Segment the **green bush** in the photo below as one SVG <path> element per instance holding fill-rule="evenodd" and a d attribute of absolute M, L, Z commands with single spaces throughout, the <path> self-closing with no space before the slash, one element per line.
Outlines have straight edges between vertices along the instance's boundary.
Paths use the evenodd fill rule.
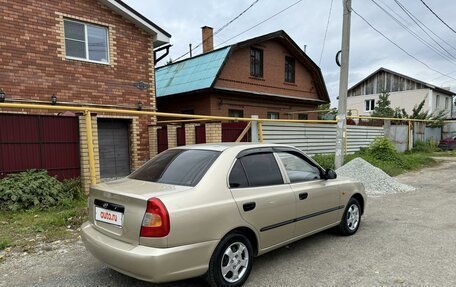
<path fill-rule="evenodd" d="M 13 211 L 31 209 L 29 208 L 46 209 L 55 206 L 77 197 L 81 194 L 80 187 L 78 187 L 77 181 L 72 180 L 61 183 L 56 178 L 49 176 L 45 170 L 30 170 L 23 172 L 9 175 L 0 181 L 0 210 L 8 210 Z"/>
<path fill-rule="evenodd" d="M 335 167 L 335 158 L 334 154 L 317 154 L 312 157 L 319 165 L 325 169 L 334 169 Z"/>
<path fill-rule="evenodd" d="M 438 142 L 432 140 L 429 140 L 425 141 L 416 141 L 412 150 L 412 152 L 416 153 L 417 152 L 430 153 L 434 152 L 439 151 L 438 144 Z"/>
<path fill-rule="evenodd" d="M 376 159 L 384 161 L 399 161 L 401 160 L 398 152 L 395 147 L 391 142 L 390 140 L 385 137 L 377 137 L 369 146 L 367 150 L 363 152 L 370 156 L 371 156 Z"/>

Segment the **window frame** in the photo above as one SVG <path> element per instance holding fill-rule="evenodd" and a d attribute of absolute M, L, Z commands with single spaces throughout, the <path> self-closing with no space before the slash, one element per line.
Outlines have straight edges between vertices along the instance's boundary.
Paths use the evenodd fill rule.
<path fill-rule="evenodd" d="M 64 39 L 65 57 L 66 59 L 82 61 L 94 63 L 99 64 L 110 65 L 110 59 L 111 61 L 110 52 L 110 44 L 109 31 L 109 27 L 97 24 L 93 24 L 93 23 L 75 20 L 68 18 L 64 18 L 63 21 L 64 30 L 63 35 Z M 92 60 L 89 57 L 88 30 L 88 26 L 92 26 L 98 28 L 102 28 L 106 31 L 106 36 L 107 62 Z M 85 34 L 84 41 L 77 39 L 67 38 L 65 32 L 65 22 L 71 22 L 84 25 L 84 32 Z M 68 56 L 67 53 L 66 40 L 68 39 L 73 41 L 84 42 L 86 58 L 75 57 L 73 56 Z"/>
<path fill-rule="evenodd" d="M 263 62 L 264 64 L 264 51 L 261 49 L 254 47 L 250 47 L 250 76 L 253 77 L 259 78 L 263 78 L 264 74 L 264 67 Z M 259 52 L 259 57 L 258 64 L 256 61 L 255 52 Z M 256 65 L 260 65 L 258 67 L 259 72 L 256 75 L 256 68 L 255 70 Z"/>
<path fill-rule="evenodd" d="M 306 155 L 299 150 L 289 147 L 262 147 L 260 148 L 253 148 L 242 150 L 233 160 L 230 166 L 226 175 L 226 185 L 228 189 L 241 189 L 260 188 L 283 185 L 282 184 L 259 186 L 235 187 L 230 187 L 230 176 L 236 162 L 241 158 L 248 155 L 258 154 L 265 153 L 272 153 L 283 179 L 283 184 L 297 184 L 310 183 L 318 181 L 324 181 L 325 169 L 323 168 L 316 162 L 311 158 Z M 311 165 L 317 168 L 320 172 L 320 179 L 291 183 L 286 170 L 278 154 L 278 153 L 282 152 L 286 152 L 291 153 L 302 159 Z M 248 182 L 249 180 L 241 161 L 241 163 Z"/>
<path fill-rule="evenodd" d="M 267 112 L 267 118 L 270 119 L 280 119 L 280 113 L 278 112 Z M 275 115 L 278 117 L 274 118 L 270 117 L 273 115 Z"/>
<path fill-rule="evenodd" d="M 252 152 L 244 155 L 240 155 L 244 152 L 249 150 L 241 151 L 234 159 L 228 171 L 226 179 L 226 184 L 229 189 L 242 189 L 261 188 L 265 188 L 273 186 L 279 186 L 284 185 L 289 183 L 288 177 L 284 174 L 284 170 L 281 164 L 278 160 L 276 152 L 274 152 L 272 148 L 265 148 L 269 150 L 264 152 L 264 150 Z M 283 182 L 278 184 L 269 185 L 255 186 L 250 186 L 250 180 L 245 169 L 244 164 L 240 161 L 242 157 L 249 156 L 257 155 L 259 154 L 270 154 L 272 155 L 277 166 Z M 231 187 L 230 182 L 230 176 L 233 169 L 237 161 L 239 161 L 242 167 L 247 180 L 249 186 L 245 187 Z M 256 148 L 252 149 L 256 151 Z"/>
<path fill-rule="evenodd" d="M 295 82 L 295 77 L 296 63 L 295 58 L 294 58 L 290 56 L 285 56 L 285 64 L 284 70 L 285 68 L 284 75 L 284 82 L 286 83 L 290 83 L 294 84 Z M 287 62 L 288 59 L 289 61 L 290 59 L 291 63 Z M 288 76 L 292 77 L 289 80 Z"/>
<path fill-rule="evenodd" d="M 239 118 L 243 118 L 244 116 L 244 110 L 240 109 L 228 109 L 228 117 Z M 240 112 L 241 116 L 232 116 L 229 114 L 233 111 L 234 112 Z"/>
<path fill-rule="evenodd" d="M 284 150 L 282 151 L 279 150 L 275 151 L 276 158 L 278 162 L 280 167 L 283 168 L 287 181 L 290 184 L 297 184 L 306 183 L 324 180 L 324 171 L 320 166 L 316 165 L 313 161 L 303 154 L 297 151 L 288 150 Z M 316 179 L 304 180 L 302 181 L 292 182 L 289 176 L 286 168 L 281 158 L 280 157 L 279 153 L 287 153 L 296 157 L 302 160 L 311 166 L 316 168 L 319 172 L 319 177 L 321 178 Z"/>
<path fill-rule="evenodd" d="M 365 111 L 368 112 L 374 111 L 375 107 L 375 99 L 366 99 L 364 103 L 365 103 Z M 369 102 L 369 108 L 371 109 L 366 109 L 368 101 Z M 370 104 L 371 102 L 374 104 Z"/>

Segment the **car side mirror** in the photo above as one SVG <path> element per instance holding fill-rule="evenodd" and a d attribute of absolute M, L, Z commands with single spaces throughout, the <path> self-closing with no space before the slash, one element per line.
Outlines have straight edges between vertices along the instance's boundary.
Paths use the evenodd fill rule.
<path fill-rule="evenodd" d="M 325 174 L 325 180 L 332 179 L 336 179 L 337 177 L 337 176 L 336 172 L 332 169 L 326 169 Z"/>

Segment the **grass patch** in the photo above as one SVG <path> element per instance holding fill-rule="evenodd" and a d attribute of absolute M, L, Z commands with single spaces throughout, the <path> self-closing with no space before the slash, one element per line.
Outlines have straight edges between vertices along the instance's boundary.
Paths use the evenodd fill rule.
<path fill-rule="evenodd" d="M 82 223 L 87 220 L 87 197 L 83 197 L 76 199 L 67 201 L 62 205 L 44 210 L 37 208 L 21 211 L 0 211 L 0 251 L 8 247 L 19 248 L 25 251 L 35 244 L 36 241 L 43 241 L 48 242 L 57 240 L 68 239 L 77 237 L 79 233 L 75 231 L 69 231 L 79 228 Z"/>
<path fill-rule="evenodd" d="M 449 151 L 448 149 L 448 151 L 444 151 L 434 152 L 432 154 L 433 157 L 456 157 L 456 150 Z"/>
<path fill-rule="evenodd" d="M 352 154 L 350 154 L 344 157 L 344 162 L 346 163 L 358 157 L 362 158 L 371 164 L 381 169 L 390 176 L 396 176 L 400 174 L 422 168 L 436 165 L 438 162 L 431 157 L 436 153 L 398 153 L 397 158 L 393 159 L 380 159 L 371 154 L 368 150 L 362 150 Z M 317 161 L 322 167 L 334 169 L 334 154 L 328 154 L 326 155 L 316 155 L 312 158 Z M 456 156 L 455 152 L 454 156 Z"/>

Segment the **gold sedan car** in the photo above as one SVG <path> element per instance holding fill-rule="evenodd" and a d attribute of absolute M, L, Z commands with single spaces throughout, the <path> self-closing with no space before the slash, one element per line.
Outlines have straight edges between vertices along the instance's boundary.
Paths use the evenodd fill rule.
<path fill-rule="evenodd" d="M 325 170 L 300 150 L 287 145 L 245 144 L 226 143 L 194 145 L 170 149 L 156 156 L 128 177 L 115 181 L 96 185 L 91 188 L 89 202 L 89 221 L 82 226 L 82 238 L 87 249 L 97 258 L 119 272 L 147 281 L 156 282 L 172 281 L 204 275 L 211 286 L 240 286 L 247 280 L 253 264 L 253 258 L 325 229 L 336 227 L 344 235 L 352 235 L 358 230 L 366 203 L 366 197 L 363 184 L 347 179 L 337 179 L 334 170 Z"/>

